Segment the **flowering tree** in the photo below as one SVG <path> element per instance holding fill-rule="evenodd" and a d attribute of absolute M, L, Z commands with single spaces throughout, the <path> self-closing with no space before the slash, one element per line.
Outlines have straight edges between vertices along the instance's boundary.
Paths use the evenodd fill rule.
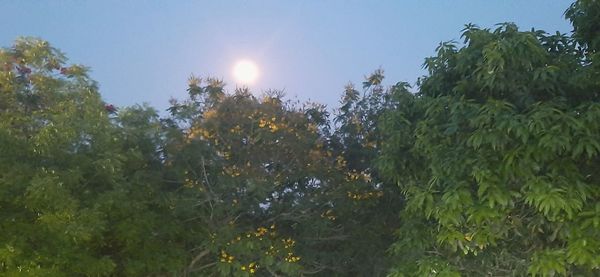
<path fill-rule="evenodd" d="M 231 95 L 226 94 L 220 81 L 207 78 L 205 86 L 200 79 L 193 77 L 190 80 L 189 99 L 182 102 L 173 101 L 170 111 L 172 115 L 167 121 L 171 128 L 165 161 L 174 179 L 179 179 L 196 200 L 192 214 L 201 227 L 196 231 L 207 239 L 197 248 L 198 256 L 190 265 L 189 272 L 197 272 L 242 275 L 264 272 L 275 274 L 335 273 L 352 272 L 364 265 L 343 265 L 353 260 L 339 255 L 343 250 L 358 254 L 364 245 L 373 242 L 365 240 L 361 246 L 351 245 L 361 239 L 357 231 L 344 226 L 356 220 L 356 200 L 377 199 L 384 193 L 366 185 L 360 190 L 356 189 L 359 183 L 371 183 L 368 173 L 349 169 L 345 159 L 333 145 L 329 132 L 327 113 L 323 107 L 312 103 L 299 108 L 283 101 L 280 94 L 272 92 L 259 99 L 242 88 Z"/>

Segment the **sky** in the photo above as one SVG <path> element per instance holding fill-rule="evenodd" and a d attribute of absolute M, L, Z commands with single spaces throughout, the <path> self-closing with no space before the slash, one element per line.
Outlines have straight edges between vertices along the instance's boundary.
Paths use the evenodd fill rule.
<path fill-rule="evenodd" d="M 0 0 L 0 46 L 9 47 L 18 36 L 35 36 L 46 40 L 66 54 L 70 62 L 90 66 L 92 78 L 99 82 L 101 93 L 106 102 L 120 106 L 147 103 L 161 111 L 166 109 L 170 98 L 184 99 L 186 95 L 187 80 L 191 73 L 201 77 L 216 77 L 224 80 L 230 92 L 238 86 L 232 72 L 235 62 L 244 59 L 254 61 L 260 71 L 258 79 L 250 87 L 257 96 L 268 89 L 284 90 L 289 99 L 320 102 L 335 108 L 346 84 L 350 82 L 360 85 L 365 75 L 381 67 L 385 72 L 387 86 L 403 80 L 414 85 L 418 77 L 425 74 L 422 65 L 425 57 L 432 56 L 439 42 L 453 40 L 460 41 L 460 31 L 466 23 L 474 23 L 481 27 L 491 27 L 500 22 L 514 22 L 524 31 L 533 27 L 553 33 L 557 31 L 568 33 L 572 28 L 562 15 L 572 1 L 560 0 L 437 0 L 375 1 L 337 0 L 176 1 L 164 1 L 64 0 L 60 1 L 14 0 Z"/>

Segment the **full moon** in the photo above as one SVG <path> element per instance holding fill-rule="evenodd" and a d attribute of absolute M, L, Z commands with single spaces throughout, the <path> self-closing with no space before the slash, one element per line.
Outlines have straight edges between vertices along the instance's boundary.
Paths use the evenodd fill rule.
<path fill-rule="evenodd" d="M 258 68 L 255 63 L 249 60 L 241 60 L 236 63 L 233 69 L 233 74 L 235 79 L 239 82 L 243 84 L 252 84 L 257 78 L 259 73 Z"/>

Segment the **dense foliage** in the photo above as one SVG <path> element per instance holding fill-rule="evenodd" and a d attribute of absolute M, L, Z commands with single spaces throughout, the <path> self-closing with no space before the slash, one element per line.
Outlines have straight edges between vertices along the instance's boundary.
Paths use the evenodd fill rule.
<path fill-rule="evenodd" d="M 540 31 L 521 32 L 512 24 L 503 24 L 494 30 L 483 29 L 470 25 L 463 30 L 464 45 L 445 43 L 439 46 L 437 56 L 425 60 L 429 75 L 420 80 L 420 89 L 417 94 L 399 93 L 400 104 L 382 117 L 382 127 L 386 140 L 379 164 L 385 175 L 400 185 L 406 200 L 406 206 L 400 218 L 403 226 L 398 230 L 398 240 L 392 248 L 398 259 L 393 275 L 413 275 L 483 276 L 544 275 L 595 276 L 600 274 L 600 192 L 598 171 L 600 167 L 600 90 L 594 45 L 597 39 L 592 26 L 599 21 L 589 21 L 584 17 L 598 17 L 598 1 L 582 1 L 574 4 L 567 13 L 575 25 L 575 37 L 560 34 L 550 35 Z"/>
<path fill-rule="evenodd" d="M 514 24 L 501 24 L 492 30 L 469 25 L 462 31 L 463 43 L 441 43 L 435 56 L 425 59 L 428 74 L 420 79 L 414 92 L 406 82 L 384 87 L 382 69 L 369 74 L 359 90 L 350 83 L 345 89 L 336 111 L 316 103 L 296 104 L 286 100 L 280 91 L 270 91 L 259 97 L 242 88 L 228 93 L 222 80 L 190 76 L 187 99 L 173 100 L 165 116 L 145 105 L 117 108 L 101 100 L 96 83 L 87 76 L 85 66 L 69 65 L 63 54 L 41 39 L 19 38 L 12 47 L 0 49 L 0 271 L 3 276 L 487 276 L 600 276 L 600 52 L 600 1 L 579 0 L 564 13 L 575 29 L 571 35 L 519 30 Z"/>

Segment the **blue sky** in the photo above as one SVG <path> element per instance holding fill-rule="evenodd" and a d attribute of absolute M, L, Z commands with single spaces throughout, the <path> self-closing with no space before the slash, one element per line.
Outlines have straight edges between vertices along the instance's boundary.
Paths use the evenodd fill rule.
<path fill-rule="evenodd" d="M 386 71 L 386 85 L 402 81 L 415 82 L 417 78 L 425 73 L 421 67 L 424 58 L 433 55 L 435 47 L 442 41 L 459 40 L 461 30 L 466 23 L 474 23 L 482 27 L 491 27 L 498 22 L 515 22 L 524 30 L 533 27 L 551 32 L 571 32 L 571 27 L 562 14 L 572 1 L 560 0 L 509 0 L 485 1 L 465 0 L 357 1 L 353 0 L 241 1 L 84 1 L 65 0 L 60 1 L 0 1 L 0 46 L 10 46 L 17 36 L 34 36 L 43 38 L 67 54 L 71 62 L 92 67 L 91 76 L 100 83 L 100 90 L 105 100 L 120 106 L 146 102 L 161 110 L 167 109 L 169 97 L 185 98 L 186 81 L 190 74 L 219 77 L 228 83 L 228 89 L 234 89 L 236 85 L 231 73 L 234 63 L 241 59 L 252 59 L 260 68 L 261 76 L 251 88 L 258 93 L 267 89 L 284 89 L 289 97 L 303 101 L 310 100 L 336 106 L 344 86 L 351 81 L 359 85 L 365 75 L 380 67 Z"/>

